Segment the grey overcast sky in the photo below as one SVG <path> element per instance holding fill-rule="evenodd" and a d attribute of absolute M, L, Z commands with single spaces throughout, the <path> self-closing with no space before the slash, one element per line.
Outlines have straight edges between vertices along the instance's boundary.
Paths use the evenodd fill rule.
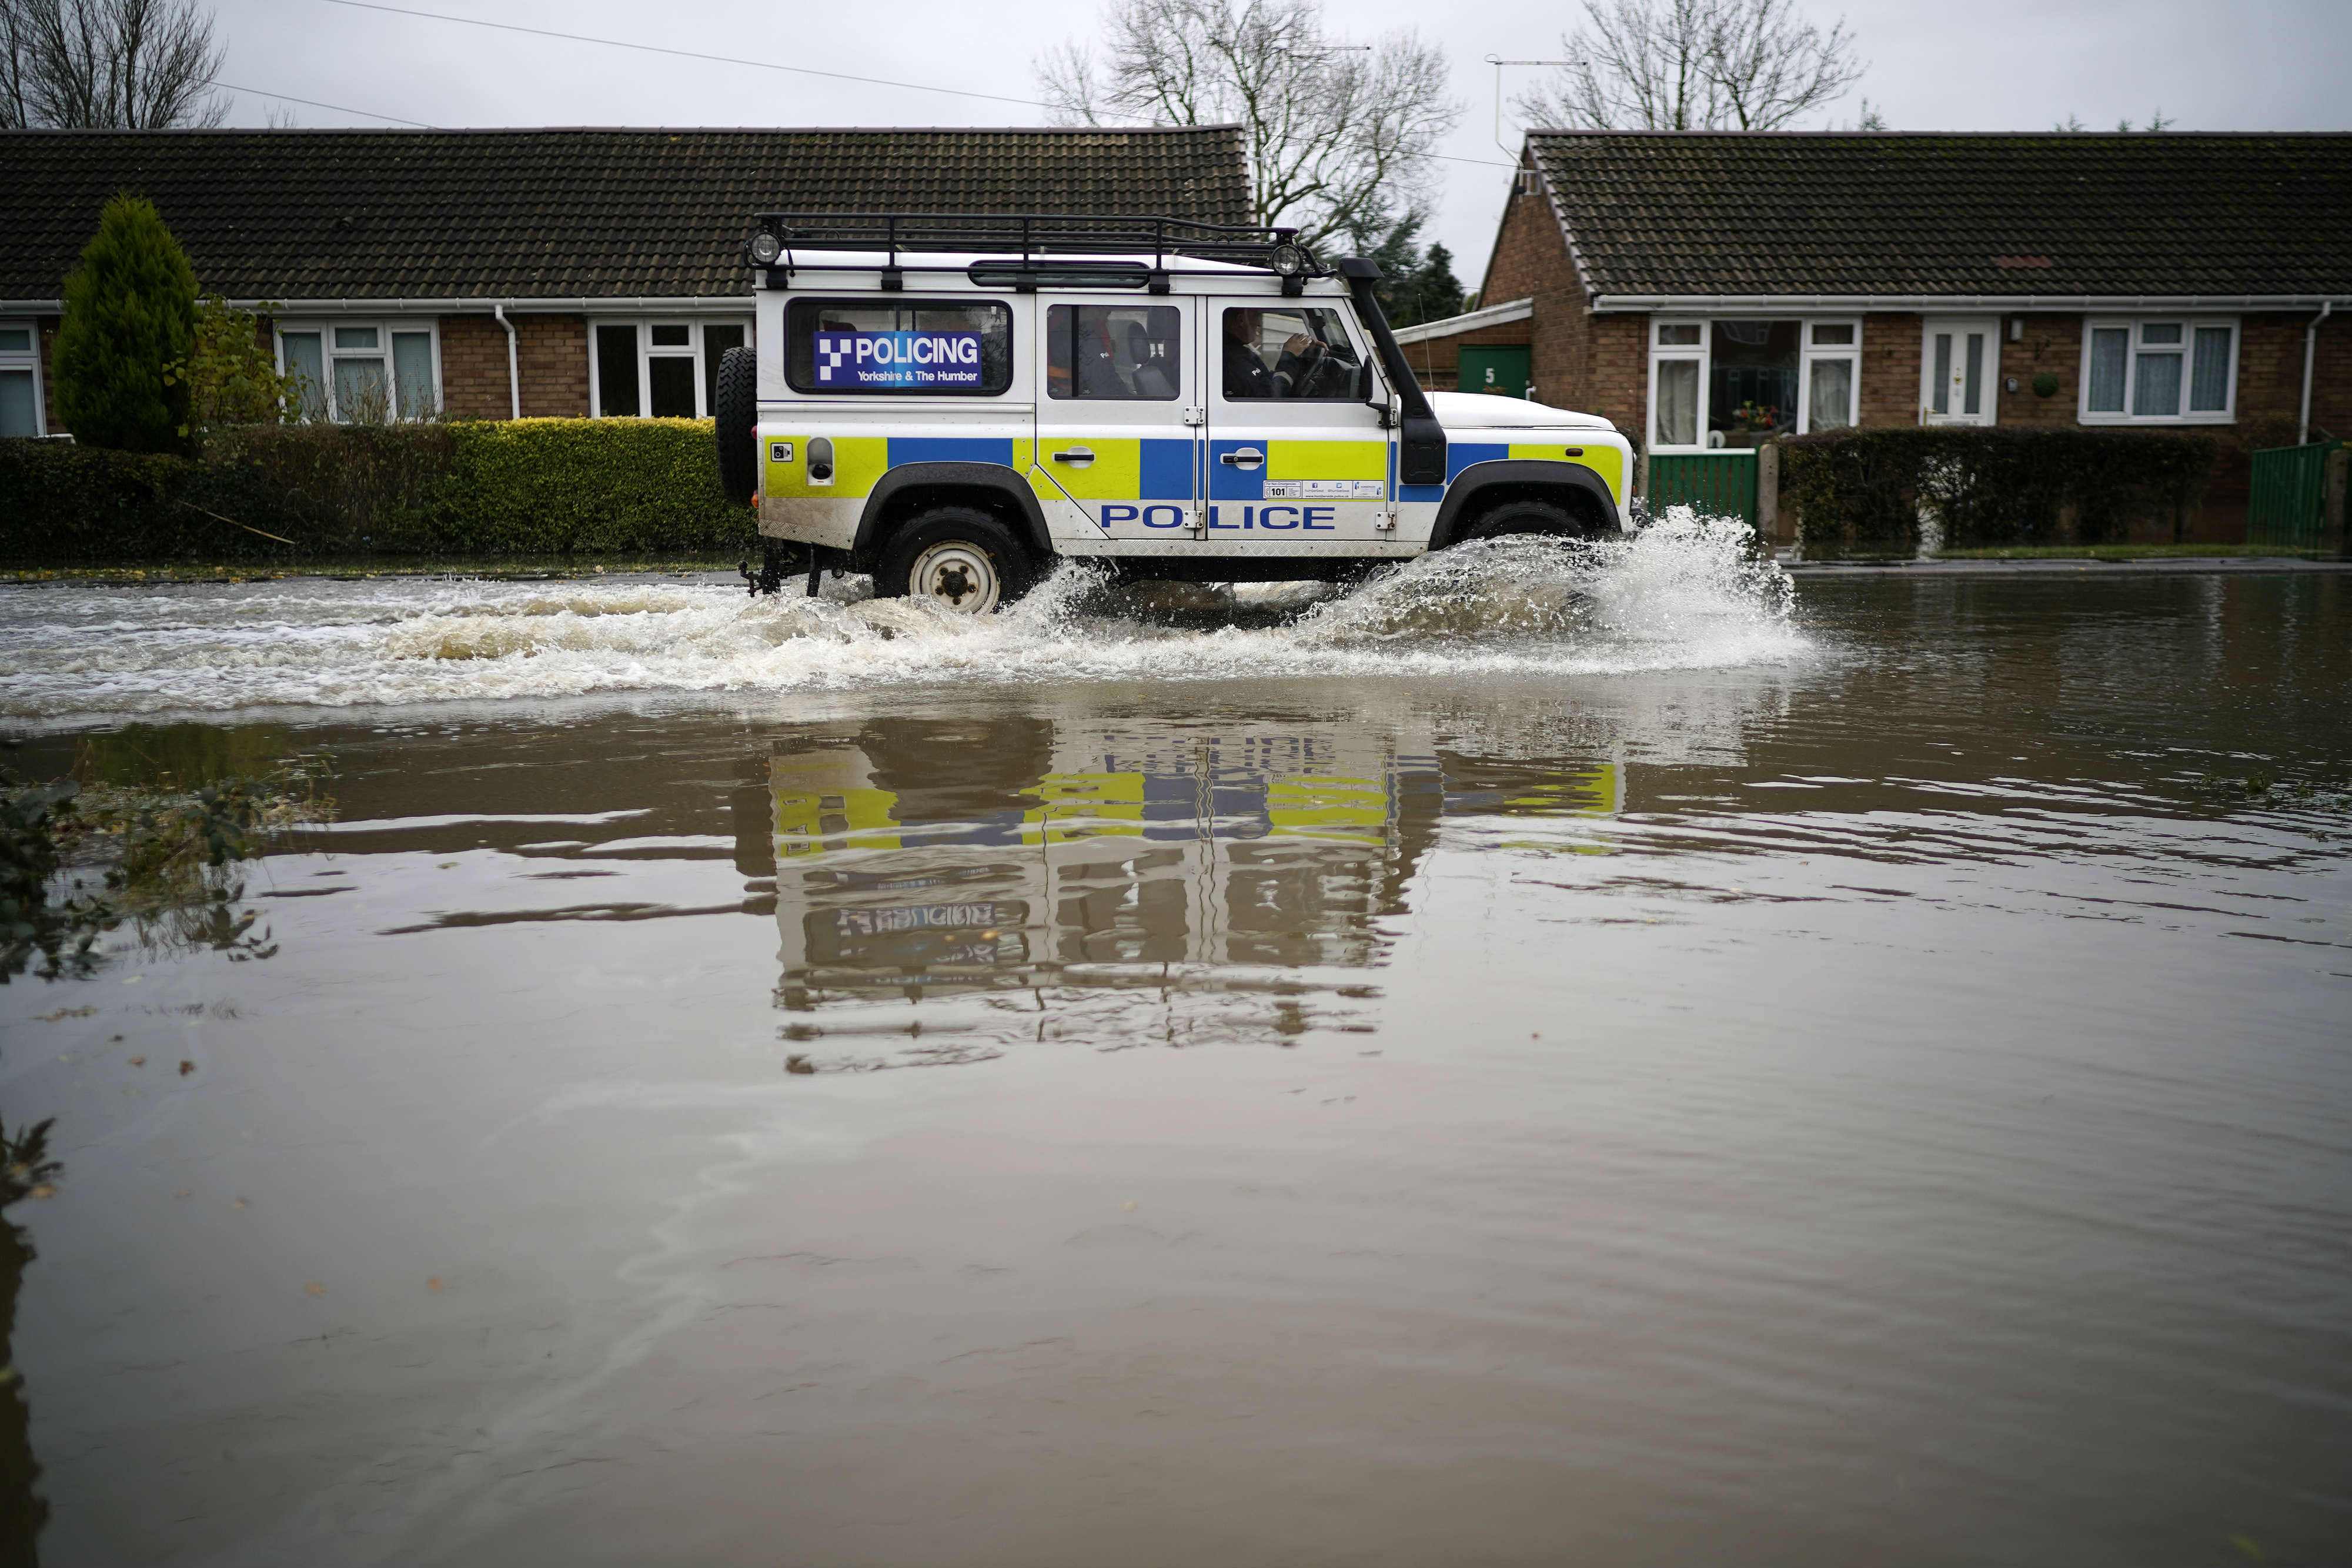
<path fill-rule="evenodd" d="M 2072 113 L 2097 130 L 2159 110 L 2181 130 L 2352 129 L 2352 6 L 2342 0 L 2255 0 L 2225 7 L 2186 0 L 1977 0 L 1966 5 L 1866 0 L 1842 6 L 1815 1 L 1804 7 L 1817 23 L 1845 16 L 1870 67 L 1858 89 L 1807 129 L 1853 124 L 1865 94 L 1896 130 L 2043 130 Z M 1025 125 L 1048 123 L 1044 110 L 978 98 L 859 84 L 499 31 L 311 0 L 218 0 L 216 31 L 226 56 L 221 79 L 255 91 L 235 94 L 230 124 L 321 126 L 385 124 L 364 115 L 261 98 L 267 92 L 441 126 Z M 1092 33 L 1097 0 L 1035 0 L 1012 8 L 942 0 L 774 5 L 730 0 L 386 0 L 416 10 L 1023 99 L 1036 97 L 1030 62 L 1050 42 Z M 1508 153 L 1495 143 L 1496 70 L 1484 57 L 1553 57 L 1582 5 L 1490 0 L 1436 5 L 1356 0 L 1326 5 L 1334 36 L 1365 42 L 1391 28 L 1414 26 L 1446 47 L 1464 120 L 1447 142 L 1431 235 L 1453 248 L 1465 286 L 1476 287 L 1508 185 Z M 1515 67 L 1504 71 L 1503 142 L 1517 145 L 1507 99 L 1539 73 Z"/>

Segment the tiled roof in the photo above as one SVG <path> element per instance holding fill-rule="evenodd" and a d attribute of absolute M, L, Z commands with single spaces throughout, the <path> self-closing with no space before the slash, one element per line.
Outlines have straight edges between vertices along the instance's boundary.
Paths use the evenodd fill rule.
<path fill-rule="evenodd" d="M 689 130 L 0 131 L 0 186 L 10 192 L 0 232 L 0 298 L 56 298 L 110 195 L 127 189 L 154 201 L 192 259 L 201 285 L 233 298 L 684 297 L 750 292 L 740 249 L 755 211 L 1116 213 L 1246 223 L 1246 172 L 1237 127 L 1153 130 Z"/>
<path fill-rule="evenodd" d="M 1612 133 L 1535 131 L 1528 140 L 1590 288 L 1596 295 L 2271 296 L 2352 293 L 2352 135 L 2228 133 Z"/>

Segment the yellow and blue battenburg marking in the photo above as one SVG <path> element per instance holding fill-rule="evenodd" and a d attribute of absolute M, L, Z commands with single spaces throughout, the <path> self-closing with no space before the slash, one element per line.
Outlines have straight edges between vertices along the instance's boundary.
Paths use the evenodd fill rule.
<path fill-rule="evenodd" d="M 948 462 L 995 465 L 1023 475 L 1041 497 L 1065 497 L 1086 507 L 1105 529 L 1122 523 L 1158 528 L 1180 528 L 1193 495 L 1196 444 L 1194 440 L 1084 435 L 1039 444 L 1022 437 L 833 436 L 833 481 L 813 485 L 807 476 L 807 437 L 801 435 L 769 440 L 763 493 L 771 496 L 847 499 L 865 497 L 890 469 L 908 464 Z M 1388 441 L 1295 441 L 1243 437 L 1209 440 L 1205 461 L 1212 528 L 1318 532 L 1334 527 L 1335 507 L 1353 503 L 1442 501 L 1453 481 L 1475 465 L 1505 459 L 1572 463 L 1594 472 L 1620 505 L 1626 495 L 1622 455 L 1611 445 L 1452 442 L 1447 448 L 1447 485 L 1407 486 L 1397 481 L 1398 446 Z M 1093 455 L 1084 465 L 1047 462 L 1050 451 L 1082 445 Z M 1223 456 L 1253 449 L 1263 460 L 1252 466 L 1226 464 Z"/>
<path fill-rule="evenodd" d="M 1089 508 L 1099 527 L 1141 522 L 1152 527 L 1181 527 L 1184 509 L 1192 501 L 1194 442 L 1185 439 L 1114 437 L 1088 435 L 1057 439 L 1041 445 L 1039 457 L 1050 460 L 1052 452 L 1081 445 L 1093 454 L 1092 461 L 1084 466 L 1042 461 L 1034 473 L 1046 476 L 1062 494 Z"/>
<path fill-rule="evenodd" d="M 1384 503 L 1390 491 L 1391 444 L 1386 441 L 1325 441 L 1244 437 L 1213 439 L 1208 444 L 1208 528 L 1220 531 L 1336 532 L 1345 506 Z M 1231 455 L 1255 454 L 1248 466 L 1224 461 Z"/>
<path fill-rule="evenodd" d="M 1622 455 L 1612 446 L 1596 444 L 1590 446 L 1548 443 L 1477 443 L 1450 442 L 1447 450 L 1447 480 L 1449 486 L 1466 468 L 1486 462 L 1508 460 L 1535 460 L 1570 463 L 1588 468 L 1602 480 L 1612 500 L 1622 505 L 1624 497 Z M 1409 486 L 1402 499 L 1443 499 L 1444 488 L 1436 486 Z"/>

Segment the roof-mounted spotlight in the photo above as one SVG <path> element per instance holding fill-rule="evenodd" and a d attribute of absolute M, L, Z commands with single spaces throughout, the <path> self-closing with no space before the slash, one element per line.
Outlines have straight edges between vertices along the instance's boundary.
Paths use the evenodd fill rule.
<path fill-rule="evenodd" d="M 1274 271 L 1286 278 L 1304 274 L 1307 265 L 1307 253 L 1299 246 L 1289 242 L 1275 246 L 1270 254 L 1270 262 Z"/>
<path fill-rule="evenodd" d="M 751 236 L 749 245 L 750 255 L 754 263 L 761 267 L 773 265 L 781 254 L 782 245 L 777 235 L 772 232 L 762 230 Z"/>

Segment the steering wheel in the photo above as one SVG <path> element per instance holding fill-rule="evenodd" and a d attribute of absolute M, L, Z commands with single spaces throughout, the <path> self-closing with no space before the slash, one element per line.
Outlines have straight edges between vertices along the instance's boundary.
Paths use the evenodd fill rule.
<path fill-rule="evenodd" d="M 1337 359 L 1328 345 L 1318 341 L 1313 345 L 1314 359 L 1301 371 L 1291 393 L 1292 397 L 1307 397 L 1321 392 Z"/>

